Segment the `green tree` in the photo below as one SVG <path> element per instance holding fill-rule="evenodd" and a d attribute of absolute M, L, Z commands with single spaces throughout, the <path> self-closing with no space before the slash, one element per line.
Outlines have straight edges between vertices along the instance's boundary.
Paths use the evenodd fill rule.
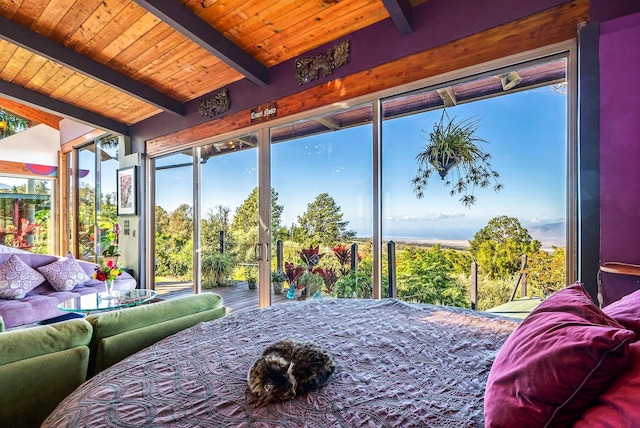
<path fill-rule="evenodd" d="M 518 219 L 503 215 L 491 219 L 486 226 L 479 230 L 474 236 L 473 240 L 469 241 L 471 254 L 478 264 L 483 274 L 491 278 L 507 278 L 517 272 L 520 267 L 520 256 L 525 254 L 530 256 L 538 251 L 541 246 L 540 241 L 532 239 L 527 229 L 522 227 Z"/>
<path fill-rule="evenodd" d="M 545 297 L 556 291 L 564 287 L 566 282 L 566 253 L 565 248 L 561 248 L 553 247 L 553 255 L 541 250 L 530 256 L 527 265 L 527 294 L 530 296 L 536 296 Z"/>
<path fill-rule="evenodd" d="M 296 227 L 292 232 L 294 240 L 298 240 L 306 245 L 322 245 L 333 246 L 343 241 L 347 241 L 355 237 L 355 232 L 346 229 L 349 222 L 343 219 L 344 215 L 341 210 L 332 197 L 327 193 L 322 193 L 317 196 L 314 201 L 308 204 L 307 209 L 298 219 L 299 227 Z"/>
<path fill-rule="evenodd" d="M 201 242 L 203 253 L 208 254 L 212 254 L 219 253 L 220 247 L 220 232 L 225 232 L 225 246 L 226 252 L 231 252 L 233 248 L 233 239 L 229 232 L 231 223 L 230 216 L 230 208 L 219 205 L 212 209 L 208 210 L 205 217 L 202 221 Z"/>
<path fill-rule="evenodd" d="M 193 229 L 192 208 L 186 204 L 182 204 L 169 215 L 162 207 L 156 207 L 156 264 L 157 266 L 156 275 L 161 276 L 168 276 L 186 279 L 192 279 L 193 269 L 193 241 L 192 237 Z"/>
<path fill-rule="evenodd" d="M 397 257 L 397 288 L 398 296 L 418 302 L 452 306 L 469 307 L 468 289 L 453 276 L 453 270 L 445 252 L 441 250 L 439 244 L 427 249 L 412 247 L 407 247 L 401 250 Z"/>
<path fill-rule="evenodd" d="M 6 130 L 2 133 L 0 133 L 0 139 L 4 138 L 17 133 L 24 130 L 28 129 L 28 124 L 26 120 L 15 116 L 1 109 L 0 110 L 0 121 L 3 121 L 7 122 L 7 126 Z"/>
<path fill-rule="evenodd" d="M 254 247 L 258 240 L 258 189 L 256 186 L 249 195 L 237 209 L 229 230 L 234 243 L 234 252 L 237 256 L 236 263 L 253 263 L 255 260 Z M 279 230 L 281 227 L 281 218 L 284 207 L 278 204 L 278 194 L 275 189 L 271 189 L 271 212 L 272 230 Z"/>

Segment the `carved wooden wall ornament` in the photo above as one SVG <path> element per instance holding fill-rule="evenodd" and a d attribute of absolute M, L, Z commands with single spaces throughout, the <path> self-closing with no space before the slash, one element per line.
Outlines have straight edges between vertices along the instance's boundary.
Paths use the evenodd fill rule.
<path fill-rule="evenodd" d="M 220 114 L 228 110 L 230 105 L 228 91 L 226 88 L 216 94 L 211 98 L 207 100 L 203 100 L 199 102 L 198 106 L 198 110 L 201 116 L 205 116 L 212 117 L 216 115 Z"/>
<path fill-rule="evenodd" d="M 296 80 L 301 85 L 319 78 L 320 70 L 323 70 L 323 78 L 332 74 L 333 70 L 340 67 L 348 62 L 350 44 L 349 40 L 345 40 L 327 52 L 312 56 L 299 58 L 295 61 L 296 71 Z"/>

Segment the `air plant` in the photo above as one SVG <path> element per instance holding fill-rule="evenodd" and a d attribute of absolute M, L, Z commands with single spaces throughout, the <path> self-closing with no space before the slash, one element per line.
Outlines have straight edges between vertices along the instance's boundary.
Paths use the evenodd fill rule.
<path fill-rule="evenodd" d="M 489 142 L 475 135 L 479 125 L 479 119 L 470 118 L 458 121 L 454 118 L 450 118 L 444 109 L 440 121 L 434 124 L 433 130 L 424 139 L 429 142 L 416 157 L 418 168 L 416 176 L 412 181 L 416 198 L 422 198 L 429 178 L 433 172 L 437 171 L 443 181 L 451 171 L 452 177 L 444 182 L 445 186 L 451 187 L 450 193 L 451 197 L 457 194 L 463 195 L 460 200 L 463 205 L 470 208 L 477 200 L 474 191 L 477 186 L 484 188 L 494 182 L 493 190 L 498 191 L 502 189 L 503 185 L 497 182 L 499 175 L 490 165 L 491 155 L 482 149 L 481 144 Z"/>

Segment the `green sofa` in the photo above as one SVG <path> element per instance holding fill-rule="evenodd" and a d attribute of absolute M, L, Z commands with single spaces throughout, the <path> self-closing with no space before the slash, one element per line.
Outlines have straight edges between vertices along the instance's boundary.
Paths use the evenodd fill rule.
<path fill-rule="evenodd" d="M 86 380 L 89 358 L 89 345 L 93 330 L 91 325 L 82 318 L 59 323 L 0 333 L 0 427 L 37 427 L 58 404 L 65 397 Z"/>
<path fill-rule="evenodd" d="M 100 313 L 93 315 L 89 315 L 86 319 L 93 327 L 93 334 L 90 344 L 90 357 L 88 378 L 130 355 L 162 339 L 201 322 L 220 318 L 226 315 L 226 309 L 222 304 L 222 297 L 212 293 L 203 293 L 184 297 L 135 307 L 124 310 Z"/>

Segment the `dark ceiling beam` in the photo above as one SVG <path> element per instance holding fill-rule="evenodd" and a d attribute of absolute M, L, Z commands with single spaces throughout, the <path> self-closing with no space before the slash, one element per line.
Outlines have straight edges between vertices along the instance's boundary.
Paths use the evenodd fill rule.
<path fill-rule="evenodd" d="M 129 136 L 129 127 L 125 124 L 112 120 L 100 115 L 63 102 L 3 80 L 0 80 L 0 94 L 6 98 L 31 106 L 35 108 L 95 127 L 127 136 Z"/>
<path fill-rule="evenodd" d="M 133 0 L 139 5 L 165 22 L 231 67 L 243 75 L 249 80 L 260 87 L 268 86 L 267 68 L 246 52 L 241 49 L 217 31 L 210 25 L 192 12 L 178 1 L 156 0 Z"/>
<path fill-rule="evenodd" d="M 409 0 L 382 0 L 385 7 L 390 15 L 391 18 L 401 35 L 405 36 L 413 32 L 413 10 Z"/>
<path fill-rule="evenodd" d="M 154 89 L 126 76 L 107 66 L 91 59 L 79 53 L 35 32 L 0 15 L 0 37 L 27 50 L 71 69 L 81 74 L 101 82 L 111 87 L 115 88 L 162 110 L 181 116 L 185 116 L 185 109 L 184 104 Z"/>

